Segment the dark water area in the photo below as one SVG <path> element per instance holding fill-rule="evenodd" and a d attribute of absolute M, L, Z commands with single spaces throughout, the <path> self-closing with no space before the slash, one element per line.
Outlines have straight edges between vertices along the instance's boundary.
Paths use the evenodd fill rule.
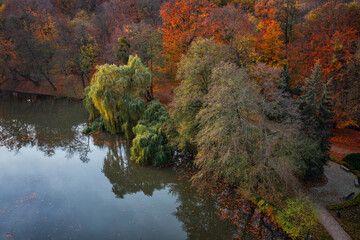
<path fill-rule="evenodd" d="M 80 101 L 50 99 L 45 97 L 0 95 L 0 239 L 157 239 L 231 239 L 235 237 L 242 239 L 282 239 L 282 235 L 270 223 L 264 226 L 264 220 L 257 210 L 245 204 L 241 209 L 232 210 L 224 208 L 227 200 L 221 200 L 213 194 L 198 193 L 186 178 L 180 178 L 174 169 L 146 167 L 137 165 L 130 160 L 130 143 L 120 136 L 112 136 L 108 134 L 82 135 L 81 130 L 86 126 L 88 115 Z"/>

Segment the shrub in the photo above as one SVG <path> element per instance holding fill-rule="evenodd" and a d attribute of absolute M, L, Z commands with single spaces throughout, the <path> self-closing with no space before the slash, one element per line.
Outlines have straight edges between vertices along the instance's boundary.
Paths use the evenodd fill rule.
<path fill-rule="evenodd" d="M 287 207 L 283 211 L 279 213 L 279 223 L 283 230 L 294 239 L 302 239 L 308 231 L 310 231 L 315 225 L 317 221 L 316 218 L 317 213 L 313 206 L 313 203 L 307 198 L 297 198 L 295 199 L 289 199 L 287 202 Z"/>
<path fill-rule="evenodd" d="M 346 202 L 335 205 L 334 205 L 327 207 L 331 210 L 340 210 L 342 209 L 351 207 L 355 206 L 360 205 L 360 194 L 358 194 L 356 198 L 346 201 Z"/>
<path fill-rule="evenodd" d="M 98 117 L 100 118 L 96 118 L 94 122 L 89 126 L 85 128 L 82 132 L 82 133 L 86 134 L 90 134 L 94 133 L 98 131 L 104 131 L 105 129 L 104 121 L 102 117 Z"/>
<path fill-rule="evenodd" d="M 350 153 L 352 154 L 348 154 L 343 160 L 346 164 L 346 165 L 350 167 L 351 170 L 355 170 L 360 171 L 360 153 Z"/>

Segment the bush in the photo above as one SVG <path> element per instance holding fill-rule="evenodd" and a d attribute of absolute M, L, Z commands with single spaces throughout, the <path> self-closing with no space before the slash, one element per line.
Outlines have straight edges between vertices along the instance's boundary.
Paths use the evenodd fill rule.
<path fill-rule="evenodd" d="M 351 170 L 355 170 L 360 171 L 360 153 L 350 153 L 352 154 L 348 154 L 343 160 L 346 164 Z"/>
<path fill-rule="evenodd" d="M 171 147 L 167 142 L 165 131 L 165 126 L 170 119 L 169 115 L 167 110 L 161 103 L 154 101 L 146 109 L 142 118 L 137 125 L 137 126 L 133 128 L 133 131 L 136 136 L 133 141 L 131 149 L 131 159 L 140 164 L 148 165 L 161 166 L 172 162 L 173 151 Z"/>
<path fill-rule="evenodd" d="M 313 206 L 313 203 L 307 198 L 297 198 L 293 200 L 291 199 L 287 201 L 287 208 L 283 210 L 283 211 L 279 213 L 279 223 L 283 230 L 294 239 L 302 239 L 308 231 L 309 231 L 316 225 L 317 219 L 316 217 L 317 213 Z"/>
<path fill-rule="evenodd" d="M 85 128 L 82 132 L 84 134 L 90 134 L 94 133 L 98 131 L 105 131 L 105 126 L 104 122 L 103 117 L 98 117 L 100 118 L 96 118 L 91 125 Z"/>

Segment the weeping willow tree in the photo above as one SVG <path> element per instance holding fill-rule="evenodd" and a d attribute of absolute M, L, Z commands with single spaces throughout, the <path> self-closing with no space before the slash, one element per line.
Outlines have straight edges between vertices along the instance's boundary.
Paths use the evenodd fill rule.
<path fill-rule="evenodd" d="M 97 66 L 97 70 L 92 79 L 90 86 L 85 89 L 85 106 L 90 115 L 90 121 L 95 121 L 97 126 L 101 126 L 106 130 L 113 134 L 121 132 L 125 133 L 126 137 L 130 139 L 134 137 L 132 129 L 141 117 L 145 109 L 146 104 L 144 99 L 151 80 L 151 72 L 142 63 L 140 59 L 136 56 L 130 56 L 127 65 L 119 66 L 106 64 L 101 66 Z M 99 121 L 103 123 L 102 126 Z"/>
<path fill-rule="evenodd" d="M 164 165 L 171 162 L 172 160 L 173 151 L 171 147 L 167 142 L 166 134 L 164 128 L 170 119 L 169 114 L 166 108 L 160 103 L 154 100 L 146 109 L 142 118 L 137 125 L 133 130 L 136 135 L 133 141 L 133 144 L 131 148 L 131 159 L 138 163 L 146 165 L 150 165 L 159 166 Z"/>

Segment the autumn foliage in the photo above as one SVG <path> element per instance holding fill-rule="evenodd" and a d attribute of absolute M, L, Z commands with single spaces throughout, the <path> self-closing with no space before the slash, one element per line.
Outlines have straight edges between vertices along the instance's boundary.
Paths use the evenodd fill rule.
<path fill-rule="evenodd" d="M 315 0 L 303 2 L 292 0 L 192 0 L 156 0 L 152 1 L 140 0 L 123 1 L 119 0 L 50 0 L 14 0 L 12 1 L 0 1 L 0 58 L 1 89 L 57 95 L 83 97 L 83 88 L 89 85 L 90 80 L 96 69 L 96 65 L 109 64 L 125 64 L 128 56 L 137 54 L 143 62 L 154 74 L 152 89 L 166 93 L 166 98 L 171 99 L 172 87 L 180 83 L 176 76 L 181 58 L 198 38 L 212 38 L 216 41 L 229 47 L 230 51 L 229 56 L 240 67 L 253 67 L 260 62 L 278 69 L 287 69 L 288 84 L 292 92 L 298 95 L 315 62 L 319 61 L 324 70 L 324 79 L 333 79 L 331 93 L 334 100 L 336 127 L 359 126 L 360 120 L 360 87 L 358 70 L 360 66 L 360 8 L 357 2 L 332 1 L 324 2 Z M 119 58 L 120 38 L 126 42 L 125 55 Z"/>
<path fill-rule="evenodd" d="M 122 64 L 126 63 L 119 56 L 119 39 L 126 41 L 124 60 L 130 55 L 138 55 L 149 69 L 154 72 L 153 88 L 166 93 L 166 98 L 171 97 L 171 89 L 163 89 L 179 84 L 175 77 L 181 57 L 186 54 L 189 48 L 199 37 L 210 38 L 227 46 L 231 49 L 229 57 L 240 67 L 255 66 L 258 62 L 280 69 L 288 68 L 288 85 L 298 95 L 316 60 L 322 65 L 325 79 L 333 78 L 331 93 L 334 100 L 336 114 L 335 118 L 338 127 L 358 126 L 360 119 L 359 75 L 357 70 L 360 66 L 359 36 L 360 24 L 360 10 L 358 2 L 346 3 L 335 1 L 323 3 L 318 1 L 300 2 L 292 0 L 261 0 L 257 1 L 239 0 L 196 0 L 192 1 L 180 0 L 169 1 L 165 0 L 146 1 L 142 0 L 121 1 L 117 0 L 88 0 L 84 1 L 54 0 L 15 0 L 1 2 L 0 11 L 1 84 L 2 89 L 82 97 L 82 89 L 88 85 L 97 65 L 108 63 Z"/>
<path fill-rule="evenodd" d="M 162 17 L 163 23 L 162 29 L 164 42 L 163 41 L 164 50 L 167 60 L 167 69 L 171 74 L 175 74 L 176 70 L 176 64 L 180 59 L 181 55 L 185 53 L 188 48 L 199 36 L 203 36 L 206 28 L 205 22 L 206 18 L 214 7 L 208 0 L 196 0 L 192 1 L 182 0 L 173 1 L 166 2 L 161 8 L 160 15 Z"/>
<path fill-rule="evenodd" d="M 292 83 L 293 87 L 303 84 L 304 78 L 312 68 L 308 68 L 318 60 L 323 67 L 324 78 L 333 78 L 333 84 L 332 94 L 335 99 L 336 116 L 335 120 L 338 122 L 338 126 L 343 127 L 359 123 L 360 105 L 359 85 L 358 76 L 359 53 L 360 29 L 360 7 L 354 3 L 345 4 L 332 1 L 319 8 L 312 10 L 306 18 L 305 22 L 298 25 L 294 41 L 290 45 L 289 55 L 289 60 L 292 76 Z"/>

